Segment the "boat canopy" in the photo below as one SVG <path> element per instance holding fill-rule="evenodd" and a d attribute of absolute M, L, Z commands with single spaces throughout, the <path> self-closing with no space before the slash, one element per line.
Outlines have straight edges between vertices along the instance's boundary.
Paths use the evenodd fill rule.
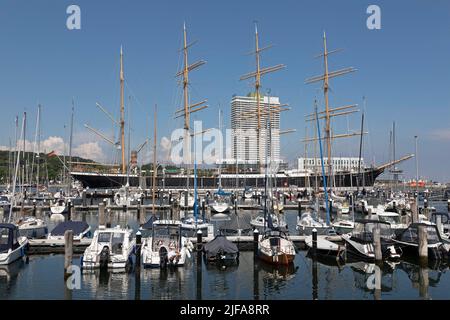
<path fill-rule="evenodd" d="M 89 225 L 85 222 L 81 221 L 64 221 L 59 224 L 51 231 L 51 235 L 54 236 L 64 236 L 66 230 L 72 230 L 75 235 L 81 234 L 82 233 L 89 229 Z"/>
<path fill-rule="evenodd" d="M 224 253 L 232 253 L 230 254 L 237 253 L 239 251 L 236 245 L 232 242 L 228 240 L 225 236 L 221 235 L 217 235 L 213 240 L 204 245 L 204 251 L 209 255 L 216 255 L 221 252 Z"/>
<path fill-rule="evenodd" d="M 4 223 L 0 224 L 0 252 L 6 252 L 10 249 L 16 249 L 19 245 L 18 241 L 19 233 L 18 227 L 12 224 L 7 223 Z"/>

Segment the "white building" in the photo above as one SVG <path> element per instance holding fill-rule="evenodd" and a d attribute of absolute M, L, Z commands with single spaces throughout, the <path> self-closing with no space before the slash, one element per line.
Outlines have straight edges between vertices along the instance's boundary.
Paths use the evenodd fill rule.
<path fill-rule="evenodd" d="M 279 97 L 261 97 L 260 108 L 261 115 L 260 118 L 260 145 L 262 150 L 258 153 L 258 130 L 257 104 L 255 94 L 250 94 L 247 96 L 233 96 L 231 103 L 231 118 L 232 140 L 232 157 L 242 163 L 253 163 L 264 162 L 266 151 L 271 161 L 280 161 L 280 112 L 271 112 L 270 122 L 271 132 L 271 136 L 269 139 L 269 130 L 265 128 L 269 117 L 269 104 L 272 108 L 280 105 Z"/>
<path fill-rule="evenodd" d="M 332 157 L 332 170 L 335 172 L 343 171 L 347 171 L 358 172 L 359 162 L 359 157 Z M 321 158 L 306 158 L 300 157 L 302 158 L 298 158 L 298 171 L 302 171 L 321 172 L 322 168 L 321 167 Z M 325 172 L 328 173 L 328 158 L 324 156 L 324 162 Z M 364 161 L 361 157 L 361 167 L 360 165 L 361 171 L 364 167 Z"/>

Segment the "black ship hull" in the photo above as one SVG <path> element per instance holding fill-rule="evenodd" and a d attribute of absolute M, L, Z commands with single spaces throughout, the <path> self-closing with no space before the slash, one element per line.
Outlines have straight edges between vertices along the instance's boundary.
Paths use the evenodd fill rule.
<path fill-rule="evenodd" d="M 152 187 L 152 177 L 141 177 L 134 175 L 129 176 L 116 174 L 104 174 L 73 172 L 71 174 L 74 179 L 80 181 L 84 188 L 118 188 L 124 185 L 128 182 L 130 186 L 148 188 Z M 384 168 L 372 168 L 366 170 L 358 176 L 357 174 L 347 172 L 337 173 L 334 177 L 333 187 L 351 188 L 358 185 L 368 187 L 373 186 L 376 179 L 384 170 Z M 321 175 L 317 177 L 313 175 L 305 176 L 297 176 L 279 175 L 275 178 L 271 178 L 275 187 L 296 187 L 300 188 L 311 187 L 316 187 L 316 182 L 319 187 L 323 187 L 323 179 Z M 264 175 L 250 175 L 240 174 L 238 178 L 234 175 L 222 175 L 221 183 L 223 188 L 243 188 L 246 186 L 256 188 L 260 188 L 264 187 Z M 163 177 L 159 176 L 156 181 L 159 188 L 184 188 L 187 184 L 187 180 L 186 176 L 167 176 Z M 219 183 L 219 176 L 212 177 L 197 177 L 197 184 L 200 189 L 206 188 L 213 189 L 217 188 Z M 194 184 L 194 180 L 192 176 L 188 184 L 192 187 Z M 329 185 L 329 179 L 327 176 L 327 185 Z"/>

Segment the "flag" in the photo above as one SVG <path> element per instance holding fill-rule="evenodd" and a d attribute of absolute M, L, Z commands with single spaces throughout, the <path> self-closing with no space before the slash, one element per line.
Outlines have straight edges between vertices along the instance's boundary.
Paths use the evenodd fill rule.
<path fill-rule="evenodd" d="M 47 157 L 50 157 L 48 158 L 52 157 L 57 156 L 56 152 L 55 151 L 51 151 L 51 152 L 47 154 Z"/>

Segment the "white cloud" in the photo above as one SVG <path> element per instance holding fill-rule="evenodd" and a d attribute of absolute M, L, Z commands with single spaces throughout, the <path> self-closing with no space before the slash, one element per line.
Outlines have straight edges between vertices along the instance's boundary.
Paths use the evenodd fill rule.
<path fill-rule="evenodd" d="M 82 157 L 83 158 L 101 162 L 105 160 L 105 155 L 103 151 L 98 142 L 86 142 L 88 143 L 84 143 L 77 146 L 73 149 L 73 154 L 76 156 Z"/>

